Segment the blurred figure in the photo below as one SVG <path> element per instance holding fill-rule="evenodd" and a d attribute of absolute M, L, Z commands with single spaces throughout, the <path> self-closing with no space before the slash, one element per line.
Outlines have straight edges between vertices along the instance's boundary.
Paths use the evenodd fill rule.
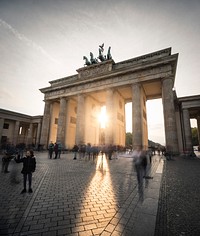
<path fill-rule="evenodd" d="M 53 154 L 54 150 L 54 145 L 52 141 L 51 141 L 48 147 L 49 154 L 49 158 L 52 159 Z"/>
<path fill-rule="evenodd" d="M 58 146 L 58 157 L 60 160 L 62 148 L 62 145 L 59 141 Z"/>
<path fill-rule="evenodd" d="M 142 150 L 142 146 L 138 145 L 134 151 L 133 151 L 132 155 L 134 163 L 137 176 L 138 185 L 139 197 L 142 202 L 143 200 L 143 178 L 145 178 L 146 174 L 147 159 L 146 152 Z"/>
<path fill-rule="evenodd" d="M 57 159 L 58 153 L 58 144 L 56 142 L 54 145 L 54 149 L 55 155 L 54 159 Z"/>
<path fill-rule="evenodd" d="M 76 160 L 77 158 L 77 154 L 79 150 L 79 148 L 77 144 L 75 144 L 73 148 L 72 149 L 72 150 L 74 154 L 74 158 L 72 159 Z"/>
<path fill-rule="evenodd" d="M 2 158 L 2 172 L 5 173 L 9 173 L 8 168 L 10 162 L 12 158 L 12 157 L 9 153 L 5 152 L 3 157 Z"/>
<path fill-rule="evenodd" d="M 89 142 L 86 146 L 86 158 L 87 156 L 89 161 L 90 160 L 91 150 L 91 144 Z"/>
<path fill-rule="evenodd" d="M 17 163 L 13 163 L 11 170 L 10 179 L 11 184 L 15 185 L 13 184 L 19 184 L 20 182 L 18 175 L 18 169 L 16 167 Z M 19 159 L 21 157 L 21 153 L 18 152 L 18 154 L 17 152 L 14 158 L 15 161 L 15 158 L 19 156 Z"/>

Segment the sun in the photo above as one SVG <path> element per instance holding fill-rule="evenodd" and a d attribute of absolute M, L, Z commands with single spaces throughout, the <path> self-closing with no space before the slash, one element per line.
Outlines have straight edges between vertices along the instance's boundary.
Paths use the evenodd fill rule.
<path fill-rule="evenodd" d="M 101 111 L 98 118 L 100 125 L 101 128 L 106 128 L 106 124 L 108 120 L 106 113 L 106 106 L 102 106 L 101 109 Z"/>

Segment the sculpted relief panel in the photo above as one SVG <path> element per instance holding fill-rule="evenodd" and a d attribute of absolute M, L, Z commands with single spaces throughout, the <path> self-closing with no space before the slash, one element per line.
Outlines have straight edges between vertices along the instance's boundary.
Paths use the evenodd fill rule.
<path fill-rule="evenodd" d="M 98 64 L 93 66 L 81 68 L 77 70 L 79 78 L 83 79 L 86 78 L 93 77 L 101 74 L 106 73 L 112 70 L 112 61 L 106 62 L 107 63 Z"/>

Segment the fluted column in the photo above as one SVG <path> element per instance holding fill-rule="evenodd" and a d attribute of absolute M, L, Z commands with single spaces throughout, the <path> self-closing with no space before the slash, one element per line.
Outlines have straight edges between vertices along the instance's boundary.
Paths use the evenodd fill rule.
<path fill-rule="evenodd" d="M 138 83 L 132 85 L 132 140 L 133 148 L 136 148 L 137 146 L 141 146 L 143 145 L 143 141 L 142 122 L 142 116 L 141 99 L 141 85 Z"/>
<path fill-rule="evenodd" d="M 67 103 L 66 98 L 61 98 L 60 101 L 60 107 L 58 121 L 57 139 L 57 142 L 61 142 L 64 146 L 65 143 L 65 139 L 66 127 L 66 109 Z"/>
<path fill-rule="evenodd" d="M 105 144 L 110 145 L 108 144 L 113 144 L 113 108 L 114 110 L 113 103 L 113 91 L 112 89 L 108 89 L 106 92 L 106 112 L 108 120 L 106 125 L 105 134 Z"/>
<path fill-rule="evenodd" d="M 19 130 L 20 122 L 18 121 L 16 121 L 15 124 L 13 137 L 13 141 L 12 142 L 14 146 L 15 144 L 16 146 L 18 137 L 19 133 Z"/>
<path fill-rule="evenodd" d="M 185 142 L 185 146 L 184 144 L 185 151 L 191 151 L 193 150 L 192 143 L 192 137 L 191 128 L 190 121 L 190 117 L 188 109 L 183 109 L 183 120 L 184 126 Z"/>
<path fill-rule="evenodd" d="M 166 149 L 175 153 L 179 152 L 178 144 L 177 131 L 176 123 L 175 110 L 173 92 L 173 79 L 171 78 L 166 78 L 168 79 L 164 79 L 162 83 L 162 95 L 163 109 L 164 117 L 165 131 L 166 145 Z"/>
<path fill-rule="evenodd" d="M 85 142 L 85 100 L 84 95 L 80 94 L 78 96 L 77 113 L 76 130 L 75 143 L 78 145 Z"/>
<path fill-rule="evenodd" d="M 46 148 L 48 147 L 48 141 L 49 135 L 50 129 L 49 131 L 50 125 L 50 116 L 51 118 L 50 111 L 50 105 L 51 105 L 50 101 L 46 101 L 45 104 L 43 119 L 42 124 L 41 136 L 40 143 L 42 146 L 43 144 L 45 149 Z"/>

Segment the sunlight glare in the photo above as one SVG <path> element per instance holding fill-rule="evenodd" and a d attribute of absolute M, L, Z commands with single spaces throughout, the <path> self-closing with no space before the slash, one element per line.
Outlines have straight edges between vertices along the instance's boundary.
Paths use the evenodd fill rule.
<path fill-rule="evenodd" d="M 100 170 L 104 172 L 109 171 L 109 169 L 107 161 L 105 154 L 103 155 L 104 156 L 100 155 L 97 157 L 96 170 Z"/>
<path fill-rule="evenodd" d="M 100 124 L 101 129 L 102 128 L 105 128 L 106 126 L 107 121 L 108 119 L 107 120 L 106 110 L 106 106 L 102 106 L 101 108 L 101 112 L 98 119 Z"/>

